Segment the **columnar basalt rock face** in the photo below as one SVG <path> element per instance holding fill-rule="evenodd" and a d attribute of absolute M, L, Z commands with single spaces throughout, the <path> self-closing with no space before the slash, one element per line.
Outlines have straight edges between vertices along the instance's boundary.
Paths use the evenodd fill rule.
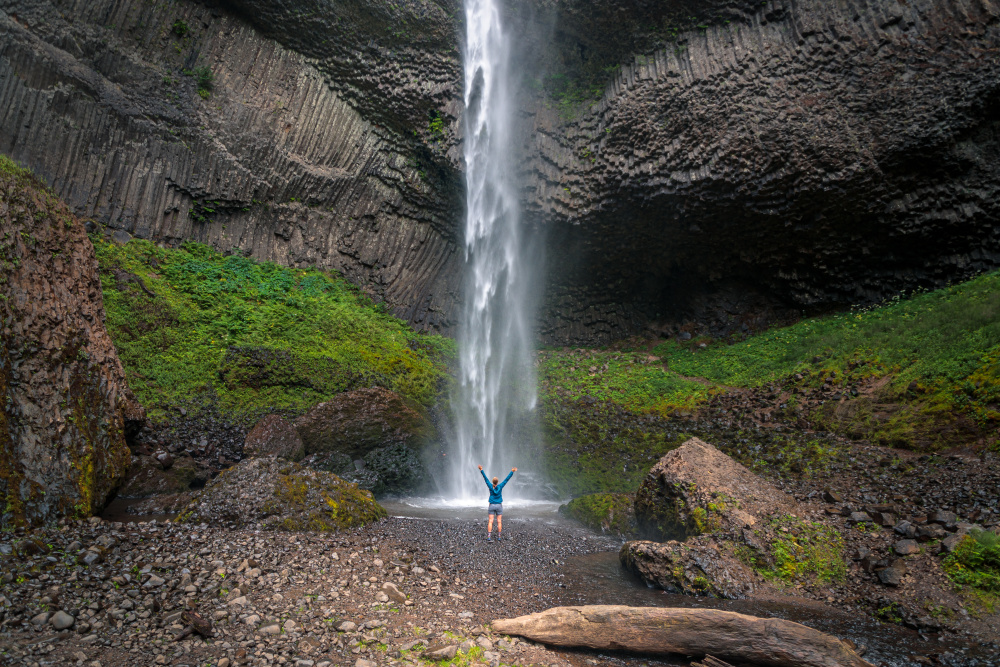
<path fill-rule="evenodd" d="M 521 37 L 524 216 L 549 249 L 541 334 L 547 343 L 599 342 L 693 319 L 717 333 L 754 329 L 799 313 L 872 302 L 915 287 L 932 287 L 999 265 L 1000 6 L 993 0 L 766 1 L 518 0 L 507 4 L 510 29 Z M 190 238 L 290 265 L 314 264 L 339 270 L 419 327 L 447 331 L 454 323 L 461 278 L 461 10 L 457 0 L 322 2 L 315 0 L 231 0 L 212 6 L 185 0 L 152 6 L 137 0 L 0 0 L 0 148 L 35 167 L 75 209 L 126 239 L 127 233 L 171 244 Z M 215 85 L 206 100 L 198 95 L 195 72 L 210 67 Z"/>
<path fill-rule="evenodd" d="M 297 25 L 288 15 L 304 16 L 303 3 L 291 3 L 276 14 L 268 3 L 232 3 L 262 23 L 272 18 L 287 31 L 298 35 L 295 52 L 264 36 L 235 13 L 190 2 L 161 3 L 66 0 L 4 0 L 0 10 L 0 149 L 34 168 L 82 216 L 91 217 L 124 240 L 132 235 L 172 244 L 191 239 L 289 265 L 316 265 L 338 270 L 389 305 L 393 312 L 423 328 L 448 330 L 460 275 L 455 233 L 461 193 L 447 155 L 446 131 L 456 111 L 443 108 L 449 82 L 459 75 L 453 52 L 434 41 L 435 55 L 415 62 L 425 82 L 402 97 L 397 96 L 415 76 L 406 67 L 387 79 L 381 96 L 365 92 L 361 79 L 377 79 L 408 55 L 375 53 L 362 62 L 376 19 L 360 24 L 332 16 L 324 32 Z M 422 116 L 422 133 L 398 129 Z M 322 62 L 305 57 L 324 49 L 332 55 Z M 196 82 L 205 70 L 215 78 L 209 85 Z M 438 29 L 433 20 L 414 29 Z M 427 84 L 432 69 L 440 82 Z M 441 127 L 430 123 L 433 108 Z"/>
<path fill-rule="evenodd" d="M 131 456 L 125 440 L 127 432 L 140 427 L 146 416 L 126 384 L 124 371 L 103 323 L 103 302 L 93 248 L 80 221 L 50 193 L 25 174 L 10 173 L 7 162 L 0 163 L 0 349 L 0 499 L 3 503 L 0 525 L 40 524 L 65 516 L 87 516 L 101 509 L 128 471 Z"/>
<path fill-rule="evenodd" d="M 731 17 L 668 36 L 667 47 L 632 56 L 591 108 L 542 108 L 534 115 L 528 186 L 531 217 L 549 229 L 551 271 L 560 281 L 550 291 L 543 333 L 553 342 L 617 338 L 657 319 L 696 317 L 731 330 L 756 308 L 824 308 L 876 301 L 905 289 L 935 286 L 997 265 L 999 257 L 1000 109 L 1000 6 L 989 0 L 881 0 L 866 3 L 769 1 L 749 12 L 738 3 L 707 3 Z M 585 28 L 601 19 L 604 2 L 592 9 L 566 2 L 561 51 L 600 49 L 606 33 Z M 639 8 L 617 2 L 626 24 Z"/>

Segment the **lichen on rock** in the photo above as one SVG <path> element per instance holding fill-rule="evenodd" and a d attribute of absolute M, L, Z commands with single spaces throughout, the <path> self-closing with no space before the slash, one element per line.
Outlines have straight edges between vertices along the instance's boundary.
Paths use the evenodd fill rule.
<path fill-rule="evenodd" d="M 184 523 L 222 523 L 237 526 L 256 525 L 266 529 L 296 531 L 314 531 L 325 532 L 343 530 L 368 524 L 385 518 L 388 514 L 374 499 L 371 493 L 331 473 L 314 470 L 305 466 L 274 457 L 247 459 L 222 473 L 205 487 L 178 516 L 178 521 Z"/>

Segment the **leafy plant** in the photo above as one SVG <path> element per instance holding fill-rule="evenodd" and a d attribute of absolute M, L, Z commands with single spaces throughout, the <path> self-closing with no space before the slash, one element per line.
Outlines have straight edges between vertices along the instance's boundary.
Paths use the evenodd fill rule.
<path fill-rule="evenodd" d="M 181 19 L 177 19 L 173 24 L 171 28 L 171 32 L 177 37 L 182 38 L 186 37 L 189 33 L 190 29 L 188 25 L 185 21 Z"/>
<path fill-rule="evenodd" d="M 986 531 L 974 531 L 962 539 L 954 551 L 943 559 L 942 566 L 945 572 L 955 583 L 989 593 L 1000 594 L 1000 535 Z"/>

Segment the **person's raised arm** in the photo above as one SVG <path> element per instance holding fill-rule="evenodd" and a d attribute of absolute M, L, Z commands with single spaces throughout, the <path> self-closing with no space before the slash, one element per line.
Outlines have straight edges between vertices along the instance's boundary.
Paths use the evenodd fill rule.
<path fill-rule="evenodd" d="M 516 470 L 514 467 L 511 471 L 503 481 L 497 488 L 502 489 L 511 478 Z"/>
<path fill-rule="evenodd" d="M 492 490 L 492 485 L 490 481 L 483 470 L 482 466 L 479 466 L 479 470 L 488 488 Z"/>

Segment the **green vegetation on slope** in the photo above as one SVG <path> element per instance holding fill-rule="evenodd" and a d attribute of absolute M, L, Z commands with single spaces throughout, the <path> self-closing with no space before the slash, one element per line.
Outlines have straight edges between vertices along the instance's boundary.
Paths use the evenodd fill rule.
<path fill-rule="evenodd" d="M 428 406 L 436 399 L 445 378 L 447 360 L 453 353 L 453 343 L 445 338 L 413 332 L 405 323 L 389 315 L 341 277 L 315 269 L 295 269 L 233 255 L 228 257 L 202 244 L 187 241 L 178 249 L 165 249 L 139 239 L 119 246 L 95 236 L 93 240 L 100 265 L 108 328 L 127 373 L 130 385 L 153 419 L 162 418 L 166 409 L 195 400 L 215 402 L 224 413 L 251 415 L 270 410 L 301 412 L 343 390 L 379 385 Z"/>
<path fill-rule="evenodd" d="M 1000 535 L 985 531 L 975 531 L 961 540 L 954 552 L 943 559 L 942 565 L 946 573 L 955 583 L 973 588 L 987 593 L 1000 594 Z"/>
<path fill-rule="evenodd" d="M 607 443 L 605 423 L 587 418 L 596 402 L 649 418 L 690 414 L 730 388 L 757 389 L 773 395 L 787 390 L 783 416 L 806 419 L 815 427 L 886 445 L 930 449 L 964 444 L 1000 421 L 1000 273 L 990 273 L 953 287 L 896 300 L 877 308 L 805 320 L 733 344 L 702 338 L 683 343 L 671 341 L 605 350 L 548 350 L 540 352 L 540 376 L 548 424 L 570 441 L 587 432 Z M 816 401 L 797 411 L 801 393 L 823 388 L 850 396 L 844 401 Z M 609 455 L 604 446 L 590 445 L 588 454 L 599 460 Z M 607 488 L 606 481 L 580 492 L 600 490 L 635 491 L 631 488 Z M 643 442 L 634 439 L 625 449 L 644 450 Z"/>

